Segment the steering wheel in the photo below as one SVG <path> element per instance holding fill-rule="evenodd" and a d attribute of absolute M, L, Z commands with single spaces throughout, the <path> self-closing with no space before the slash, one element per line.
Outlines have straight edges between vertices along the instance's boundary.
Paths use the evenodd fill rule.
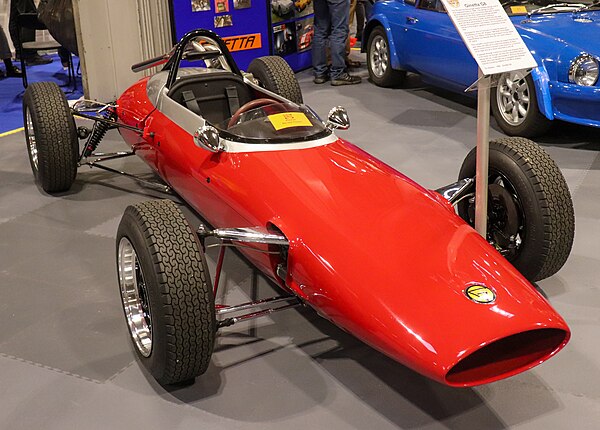
<path fill-rule="evenodd" d="M 272 99 L 264 98 L 260 98 L 258 99 L 252 100 L 248 102 L 243 105 L 238 109 L 236 111 L 230 119 L 228 123 L 228 128 L 233 126 L 237 122 L 239 118 L 243 113 L 256 108 L 269 105 L 276 104 L 283 104 L 280 102 Z"/>

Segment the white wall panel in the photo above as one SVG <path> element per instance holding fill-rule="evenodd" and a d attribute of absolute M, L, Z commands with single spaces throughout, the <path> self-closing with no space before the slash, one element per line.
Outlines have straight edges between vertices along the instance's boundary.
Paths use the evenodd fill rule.
<path fill-rule="evenodd" d="M 131 71 L 131 65 L 145 58 L 158 55 L 164 52 L 165 31 L 170 44 L 170 29 L 168 8 L 165 8 L 166 0 L 142 0 L 134 1 L 112 0 L 74 0 L 75 13 L 78 24 L 78 40 L 84 78 L 84 90 L 86 97 L 106 102 L 116 99 L 121 92 L 141 77 Z"/>

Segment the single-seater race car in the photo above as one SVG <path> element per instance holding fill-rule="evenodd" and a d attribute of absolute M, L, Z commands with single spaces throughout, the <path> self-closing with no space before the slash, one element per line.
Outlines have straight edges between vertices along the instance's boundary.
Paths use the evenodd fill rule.
<path fill-rule="evenodd" d="M 574 217 L 570 194 L 560 170 L 543 149 L 524 138 L 507 138 L 490 142 L 488 233 L 485 239 L 473 229 L 475 150 L 467 154 L 456 183 L 429 191 L 386 164 L 333 134 L 350 126 L 346 109 L 334 107 L 324 122 L 303 102 L 300 87 L 290 67 L 279 57 L 260 57 L 251 62 L 247 73 L 239 70 L 222 40 L 210 30 L 196 30 L 186 34 L 170 53 L 134 66 L 134 71 L 165 64 L 161 71 L 134 84 L 113 103 L 97 107 L 81 101 L 71 109 L 57 86 L 47 83 L 32 84 L 23 96 L 27 147 L 35 178 L 47 193 L 67 191 L 75 179 L 78 166 L 87 165 L 121 173 L 104 164 L 114 158 L 138 155 L 154 170 L 168 188 L 185 200 L 206 222 L 193 232 L 179 208 L 171 200 L 155 200 L 127 207 L 117 231 L 116 245 L 119 289 L 129 332 L 139 360 L 162 385 L 187 382 L 207 371 L 218 330 L 244 320 L 303 304 L 393 359 L 441 383 L 453 386 L 471 386 L 495 381 L 532 368 L 557 353 L 570 339 L 569 327 L 531 283 L 553 275 L 564 265 L 573 243 Z M 214 304 L 225 250 L 234 246 L 283 291 L 279 297 L 241 304 Z M 95 152 L 108 128 L 118 128 L 131 150 L 112 154 Z M 208 239 L 222 245 L 213 280 L 207 269 L 205 247 Z M 95 120 L 93 128 L 75 126 L 76 116 Z"/>

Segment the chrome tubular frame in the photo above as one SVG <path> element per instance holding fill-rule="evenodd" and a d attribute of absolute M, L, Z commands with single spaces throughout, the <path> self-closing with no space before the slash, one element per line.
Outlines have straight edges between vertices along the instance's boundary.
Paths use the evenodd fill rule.
<path fill-rule="evenodd" d="M 197 233 L 202 237 L 207 237 L 212 236 L 220 239 L 223 241 L 228 241 L 265 244 L 288 246 L 289 244 L 287 239 L 283 235 L 268 232 L 267 229 L 261 227 L 243 228 L 225 228 L 210 230 L 212 231 L 207 230 L 205 226 L 201 225 L 199 228 Z"/>
<path fill-rule="evenodd" d="M 206 251 L 205 239 L 212 236 L 219 240 L 218 246 L 220 247 L 213 284 L 213 294 L 215 298 L 219 287 L 226 249 L 230 246 L 241 247 L 264 253 L 273 253 L 273 251 L 248 246 L 243 243 L 253 243 L 280 246 L 282 253 L 289 244 L 288 240 L 282 234 L 272 233 L 263 227 L 243 228 L 225 228 L 210 230 L 201 224 L 197 231 L 202 249 Z M 301 300 L 293 295 L 284 295 L 236 305 L 216 304 L 216 316 L 251 310 L 251 312 L 217 321 L 217 328 L 230 326 L 238 322 L 265 316 L 275 312 L 295 307 L 302 304 Z M 286 269 L 278 266 L 277 275 L 286 274 Z"/>
<path fill-rule="evenodd" d="M 115 169 L 99 164 L 102 162 L 131 156 L 136 154 L 133 152 L 117 152 L 113 153 L 93 153 L 92 156 L 97 157 L 93 160 L 82 163 L 79 165 L 86 165 L 92 168 L 97 168 L 134 179 L 138 182 L 165 193 L 172 194 L 171 188 L 163 183 L 158 181 L 152 181 Z"/>
<path fill-rule="evenodd" d="M 255 311 L 237 316 L 226 318 L 217 322 L 218 328 L 230 326 L 238 322 L 265 316 L 278 311 L 289 309 L 296 307 L 302 304 L 299 298 L 289 295 L 291 296 L 279 296 L 233 306 L 222 306 L 216 309 L 216 316 L 226 314 L 240 312 L 245 310 L 260 309 Z M 264 306 L 270 306 L 266 309 L 261 309 Z M 277 304 L 281 304 L 286 303 L 281 306 L 276 306 Z"/>

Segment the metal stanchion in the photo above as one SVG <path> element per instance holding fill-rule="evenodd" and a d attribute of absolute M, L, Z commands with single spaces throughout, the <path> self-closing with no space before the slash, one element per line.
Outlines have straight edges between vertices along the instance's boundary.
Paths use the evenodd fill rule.
<path fill-rule="evenodd" d="M 477 141 L 476 164 L 476 184 L 475 207 L 475 230 L 486 239 L 487 225 L 488 170 L 489 158 L 489 139 L 490 107 L 490 92 L 491 78 L 483 75 L 481 69 L 479 69 L 478 92 L 477 121 Z"/>

